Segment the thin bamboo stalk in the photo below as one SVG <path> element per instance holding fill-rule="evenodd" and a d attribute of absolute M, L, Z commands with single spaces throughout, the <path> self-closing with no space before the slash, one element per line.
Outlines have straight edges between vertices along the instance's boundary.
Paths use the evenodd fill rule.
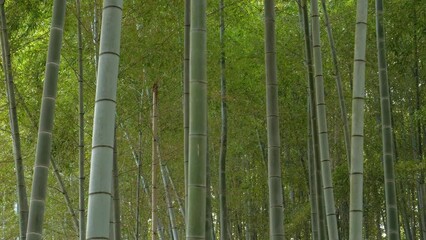
<path fill-rule="evenodd" d="M 228 227 L 226 196 L 226 164 L 227 142 L 227 114 L 226 89 L 225 66 L 225 49 L 224 36 L 225 32 L 224 13 L 224 5 L 223 0 L 220 0 L 219 6 L 220 24 L 220 37 L 221 55 L 220 59 L 221 77 L 221 119 L 222 123 L 221 128 L 221 135 L 219 167 L 219 191 L 220 213 L 220 240 L 227 240 L 228 232 L 227 225 Z"/>
<path fill-rule="evenodd" d="M 27 197 L 24 174 L 24 169 L 21 151 L 21 147 L 18 120 L 16 106 L 14 82 L 13 81 L 13 74 L 10 54 L 9 39 L 7 29 L 7 25 L 4 7 L 4 0 L 0 0 L 1 36 L 3 63 L 5 78 L 7 97 L 9 105 L 9 117 L 13 144 L 13 148 L 17 188 L 19 216 L 20 240 L 26 239 L 27 224 L 28 218 L 28 204 Z"/>
<path fill-rule="evenodd" d="M 80 4 L 80 0 L 76 0 L 76 6 L 77 18 L 78 22 L 77 24 L 78 46 L 78 57 L 79 67 L 78 71 L 79 93 L 79 236 L 80 240 L 85 240 L 85 203 L 84 186 L 85 176 L 84 172 L 85 154 L 84 131 L 84 105 L 83 82 L 83 48 L 81 27 L 82 23 L 81 24 Z"/>
<path fill-rule="evenodd" d="M 158 106 L 157 107 L 158 87 L 155 83 L 152 89 L 153 98 L 152 107 L 152 167 L 151 171 L 152 179 L 152 189 L 151 196 L 152 200 L 151 211 L 152 215 L 151 220 L 152 228 L 151 226 L 152 234 L 152 240 L 157 240 L 157 234 L 158 236 L 157 227 L 157 201 L 158 195 L 157 176 L 159 164 L 158 153 L 158 141 L 157 122 L 158 114 L 157 110 Z"/>

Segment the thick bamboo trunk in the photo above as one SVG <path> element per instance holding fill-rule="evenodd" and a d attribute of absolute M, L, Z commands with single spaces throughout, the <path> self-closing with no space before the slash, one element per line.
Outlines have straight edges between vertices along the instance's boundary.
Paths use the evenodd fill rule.
<path fill-rule="evenodd" d="M 280 154 L 280 143 L 278 103 L 278 90 L 276 62 L 275 37 L 275 0 L 264 0 L 265 18 L 265 60 L 266 82 L 267 123 L 268 141 L 268 175 L 269 197 L 269 213 L 270 239 L 277 240 L 284 239 L 284 220 L 283 201 Z"/>
<path fill-rule="evenodd" d="M 36 155 L 32 187 L 31 199 L 28 223 L 27 234 L 26 239 L 33 240 L 42 239 L 42 234 L 47 187 L 48 170 L 50 162 L 51 147 L 52 141 L 52 134 L 56 99 L 61 47 L 62 45 L 63 28 L 65 20 L 65 14 L 66 4 L 65 0 L 55 0 L 53 4 L 53 13 L 50 32 L 49 46 L 48 51 L 46 64 L 45 77 L 40 115 Z"/>
<path fill-rule="evenodd" d="M 318 214 L 317 216 L 318 228 L 318 235 L 319 239 L 326 239 L 327 233 L 323 199 L 323 195 L 321 179 L 321 172 L 319 148 L 318 130 L 317 111 L 315 111 L 316 101 L 315 93 L 314 72 L 313 62 L 312 55 L 312 43 L 310 39 L 309 22 L 308 14 L 307 1 L 306 0 L 302 0 L 301 5 L 303 17 L 304 29 L 305 51 L 308 76 L 308 89 L 309 93 L 310 105 L 312 109 L 310 112 L 310 119 L 312 135 L 313 145 L 314 172 L 315 178 L 314 182 L 316 191 L 316 203 L 313 207 L 316 205 Z"/>
<path fill-rule="evenodd" d="M 92 153 L 90 177 L 89 188 L 89 198 L 87 224 L 86 239 L 101 239 L 109 237 L 109 226 L 108 222 L 110 215 L 112 173 L 113 161 L 114 135 L 115 123 L 118 68 L 120 52 L 120 47 L 121 25 L 123 0 L 110 1 L 105 0 L 103 7 L 102 25 L 99 55 L 99 61 L 95 102 L 92 147 Z"/>
<path fill-rule="evenodd" d="M 327 32 L 327 34 L 330 46 L 331 52 L 336 83 L 336 87 L 338 95 L 340 108 L 340 114 L 342 119 L 345 144 L 348 167 L 350 171 L 350 135 L 349 126 L 346 107 L 341 78 L 340 72 L 337 59 L 337 55 L 333 36 L 331 26 L 329 19 L 325 0 L 321 0 L 321 3 L 323 11 Z"/>
<path fill-rule="evenodd" d="M 318 0 L 311 0 L 312 18 L 312 28 L 313 50 L 314 69 L 315 79 L 315 86 L 316 108 L 318 119 L 318 132 L 319 140 L 322 182 L 323 186 L 327 225 L 328 234 L 329 238 L 334 240 L 339 239 L 337 227 L 337 220 L 335 206 L 331 169 L 331 160 L 329 150 L 328 131 L 326 115 L 326 109 L 324 88 L 321 51 L 320 34 L 320 27 L 318 5 Z"/>
<path fill-rule="evenodd" d="M 378 58 L 381 104 L 382 140 L 383 158 L 384 170 L 386 210 L 386 234 L 388 239 L 393 240 L 397 240 L 400 238 L 399 229 L 397 204 L 396 189 L 394 166 L 394 154 L 392 130 L 390 96 L 389 85 L 387 75 L 387 69 L 385 45 L 385 33 L 383 23 L 383 0 L 376 0 L 376 30 L 378 54 Z"/>
<path fill-rule="evenodd" d="M 207 134 L 207 54 L 207 43 L 206 14 L 207 0 L 191 0 L 191 6 L 190 61 L 190 77 L 189 114 L 189 140 L 188 185 L 188 201 L 186 231 L 186 240 L 199 239 L 205 239 L 206 203 L 206 180 Z"/>
<path fill-rule="evenodd" d="M 357 7 L 356 25 L 355 36 L 354 64 L 353 83 L 352 107 L 351 156 L 350 187 L 350 218 L 349 216 L 350 227 L 349 240 L 361 240 L 363 235 L 362 231 L 363 213 L 363 176 L 364 132 L 364 113 L 365 91 L 365 75 L 367 27 L 367 14 L 368 4 L 367 0 L 357 0 Z"/>

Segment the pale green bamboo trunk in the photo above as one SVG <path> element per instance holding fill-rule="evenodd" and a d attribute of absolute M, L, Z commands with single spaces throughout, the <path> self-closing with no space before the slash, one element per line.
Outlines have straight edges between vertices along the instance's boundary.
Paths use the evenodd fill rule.
<path fill-rule="evenodd" d="M 322 7 L 324 15 L 328 38 L 330 46 L 333 64 L 333 68 L 335 76 L 337 92 L 338 94 L 340 109 L 340 114 L 342 119 L 344 138 L 348 167 L 350 170 L 350 136 L 348 120 L 346 107 L 343 90 L 341 77 L 338 64 L 336 50 L 334 40 L 330 23 L 326 6 L 326 0 L 321 0 Z"/>
<path fill-rule="evenodd" d="M 362 240 L 363 212 L 363 164 L 364 120 L 365 85 L 365 75 L 367 26 L 367 18 L 368 0 L 358 0 L 357 5 L 354 59 L 353 88 L 352 105 L 352 116 L 351 159 L 350 186 L 350 227 L 349 240 Z"/>
<path fill-rule="evenodd" d="M 190 78 L 190 59 L 189 61 L 190 55 L 190 24 L 191 18 L 190 7 L 191 3 L 190 0 L 185 0 L 184 25 L 184 68 L 183 91 L 184 97 L 183 102 L 184 124 L 184 167 L 185 189 L 185 193 L 184 197 L 185 203 L 185 208 L 187 212 L 188 206 L 188 173 L 189 151 L 189 100 Z M 187 215 L 185 215 L 185 226 L 187 222 Z"/>
<path fill-rule="evenodd" d="M 321 51 L 320 34 L 320 27 L 318 5 L 318 0 L 311 0 L 312 18 L 312 30 L 313 48 L 315 79 L 316 110 L 318 117 L 318 130 L 320 153 L 322 180 L 326 213 L 327 227 L 329 239 L 339 239 L 337 227 L 337 222 L 333 189 L 331 169 L 331 161 L 329 151 L 328 132 L 326 114 L 326 109 L 324 88 Z"/>
<path fill-rule="evenodd" d="M 205 239 L 206 203 L 206 180 L 207 134 L 207 63 L 206 57 L 207 49 L 206 10 L 207 4 L 207 0 L 191 0 L 190 43 L 190 79 L 189 112 L 189 152 L 188 175 L 188 204 L 187 213 L 186 240 L 199 239 Z"/>
<path fill-rule="evenodd" d="M 76 0 L 76 10 L 78 23 L 77 24 L 78 46 L 78 57 L 79 67 L 78 71 L 79 93 L 79 240 L 85 240 L 85 206 L 84 183 L 85 177 L 84 172 L 85 154 L 84 131 L 84 118 L 83 77 L 83 48 L 81 28 L 80 4 L 80 0 Z"/>
<path fill-rule="evenodd" d="M 268 143 L 268 170 L 269 202 L 269 223 L 270 239 L 275 240 L 284 239 L 284 219 L 283 200 L 280 155 L 280 142 L 278 108 L 278 90 L 276 62 L 275 37 L 275 4 L 274 0 L 264 0 L 265 16 L 265 60 L 266 82 L 267 123 Z"/>
<path fill-rule="evenodd" d="M 1 41 L 3 57 L 3 65 L 5 76 L 6 88 L 9 107 L 9 115 L 12 137 L 15 168 L 17 188 L 17 193 L 19 216 L 19 220 L 20 238 L 21 240 L 26 238 L 28 215 L 28 204 L 27 197 L 24 174 L 24 170 L 21 152 L 20 138 L 17 113 L 16 107 L 15 92 L 13 80 L 13 73 L 12 69 L 8 34 L 4 6 L 4 0 L 1 0 L 0 4 L 1 26 L 2 32 L 1 37 Z"/>
<path fill-rule="evenodd" d="M 315 175 L 315 164 L 314 141 L 314 137 L 312 133 L 312 124 L 311 101 L 312 99 L 309 84 L 311 77 L 313 82 L 313 73 L 309 70 L 312 70 L 310 66 L 312 61 L 311 58 L 312 58 L 311 54 L 309 36 L 309 24 L 307 15 L 308 14 L 304 12 L 307 11 L 306 0 L 301 0 L 298 5 L 300 25 L 303 38 L 305 45 L 305 65 L 307 70 L 306 75 L 308 83 L 307 91 L 308 95 L 307 104 L 307 127 L 308 131 L 307 136 L 307 148 L 309 183 L 309 197 L 311 209 L 311 227 L 312 239 L 316 240 L 319 239 L 319 220 L 317 194 L 317 185 Z"/>
<path fill-rule="evenodd" d="M 313 145 L 314 173 L 314 185 L 316 192 L 315 207 L 317 208 L 318 236 L 319 239 L 326 239 L 327 230 L 326 229 L 326 223 L 324 210 L 323 195 L 321 180 L 321 171 L 319 155 L 318 133 L 318 128 L 317 113 L 315 110 L 316 103 L 314 81 L 314 75 L 312 55 L 312 44 L 310 38 L 308 10 L 306 0 L 302 0 L 301 5 L 303 17 L 304 29 L 305 51 L 308 76 L 308 87 L 309 93 L 310 105 L 312 109 L 310 112 L 310 119 L 312 135 Z"/>
<path fill-rule="evenodd" d="M 36 153 L 30 207 L 27 234 L 26 239 L 33 240 L 42 239 L 42 234 L 47 186 L 48 170 L 49 166 L 52 140 L 52 135 L 57 88 L 58 75 L 59 71 L 60 55 L 62 43 L 63 29 L 65 18 L 66 0 L 55 0 L 53 4 L 53 12 L 50 33 L 49 45 L 47 57 L 44 84 L 40 115 Z"/>
<path fill-rule="evenodd" d="M 152 106 L 152 163 L 151 167 L 152 185 L 151 200 L 152 198 L 151 213 L 151 220 L 152 240 L 157 240 L 158 233 L 157 230 L 157 206 L 158 192 L 157 179 L 159 163 L 158 154 L 158 143 L 157 120 L 158 115 L 157 110 L 157 101 L 158 87 L 155 83 L 152 90 L 153 101 Z"/>
<path fill-rule="evenodd" d="M 387 239 L 392 240 L 397 240 L 400 238 L 399 229 L 397 203 L 395 178 L 394 165 L 394 150 L 392 146 L 393 138 L 391 116 L 390 93 L 387 73 L 387 69 L 385 45 L 385 34 L 383 20 L 383 0 L 376 0 L 376 31 L 378 54 L 379 77 L 380 83 L 381 109 L 382 131 L 382 142 L 383 156 L 385 187 L 386 211 L 386 231 Z"/>
<path fill-rule="evenodd" d="M 94 116 L 91 166 L 89 188 L 89 198 L 87 224 L 86 239 L 104 239 L 109 237 L 109 225 L 110 211 L 113 158 L 115 120 L 116 106 L 116 98 L 120 43 L 122 11 L 123 0 L 104 0 L 103 8 L 102 27 L 100 43 L 99 64 L 98 69 Z"/>
<path fill-rule="evenodd" d="M 227 215 L 226 192 L 226 164 L 227 142 L 227 113 L 226 90 L 225 66 L 224 33 L 225 35 L 224 15 L 224 5 L 223 0 L 220 0 L 219 8 L 220 22 L 220 37 L 221 55 L 220 59 L 221 75 L 221 119 L 222 123 L 221 128 L 221 144 L 220 148 L 219 171 L 219 193 L 220 215 L 220 240 L 228 240 L 228 231 L 227 226 L 228 219 Z"/>

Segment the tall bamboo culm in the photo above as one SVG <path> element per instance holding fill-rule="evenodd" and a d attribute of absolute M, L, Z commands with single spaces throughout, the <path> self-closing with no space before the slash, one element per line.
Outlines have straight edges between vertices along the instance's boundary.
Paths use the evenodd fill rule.
<path fill-rule="evenodd" d="M 190 74 L 189 117 L 189 151 L 188 174 L 188 195 L 186 233 L 186 240 L 205 239 L 206 205 L 206 173 L 207 151 L 207 54 L 207 43 L 206 14 L 207 0 L 191 0 L 190 43 Z"/>
<path fill-rule="evenodd" d="M 81 27 L 80 4 L 80 0 L 76 0 L 76 10 L 78 22 L 77 24 L 78 46 L 78 68 L 79 96 L 79 236 L 80 240 L 85 240 L 85 207 L 84 182 L 85 178 L 84 171 L 85 156 L 84 129 L 84 111 L 83 79 L 83 48 Z"/>
<path fill-rule="evenodd" d="M 361 240 L 363 237 L 362 231 L 363 215 L 363 163 L 364 121 L 365 84 L 366 43 L 367 31 L 367 18 L 368 0 L 357 0 L 357 6 L 355 39 L 354 62 L 353 85 L 352 108 L 351 153 L 350 190 L 350 211 L 349 222 L 350 226 L 349 235 L 349 240 Z"/>
<path fill-rule="evenodd" d="M 339 239 L 337 227 L 337 221 L 335 205 L 331 169 L 331 161 L 329 151 L 328 132 L 326 114 L 326 109 L 324 87 L 321 50 L 320 33 L 320 26 L 318 6 L 318 0 L 312 0 L 311 3 L 313 51 L 315 82 L 316 109 L 318 118 L 318 132 L 314 134 L 318 134 L 321 165 L 322 181 L 323 186 L 325 207 L 326 213 L 327 227 L 329 239 L 333 239 L 334 240 Z"/>
<path fill-rule="evenodd" d="M 48 171 L 49 169 L 53 127 L 57 88 L 58 75 L 59 71 L 60 55 L 62 43 L 63 30 L 65 19 L 66 0 L 55 0 L 53 4 L 53 10 L 48 51 L 47 55 L 45 75 L 40 115 L 38 134 L 32 189 L 28 222 L 27 234 L 26 238 L 29 240 L 35 240 L 42 239 L 42 234 L 47 186 Z"/>
<path fill-rule="evenodd" d="M 400 238 L 399 229 L 397 203 L 395 178 L 394 165 L 394 150 L 392 146 L 393 142 L 393 137 L 391 116 L 390 93 L 387 72 L 386 54 L 385 45 L 384 17 L 383 0 L 376 0 L 376 33 L 378 53 L 379 78 L 380 84 L 381 109 L 382 131 L 382 142 L 383 156 L 385 187 L 386 211 L 386 225 L 387 223 L 386 231 L 387 239 L 392 240 L 397 240 Z"/>
<path fill-rule="evenodd" d="M 270 238 L 274 240 L 284 239 L 284 217 L 283 204 L 282 181 L 281 174 L 280 151 L 279 116 L 278 111 L 278 91 L 276 62 L 275 37 L 275 0 L 264 0 L 265 18 L 265 60 L 266 82 L 267 124 L 268 146 L 268 170 L 269 202 L 269 216 Z"/>
<path fill-rule="evenodd" d="M 99 56 L 99 63 L 97 77 L 97 83 L 95 103 L 93 131 L 92 150 L 91 166 L 89 186 L 89 198 L 87 224 L 86 239 L 108 239 L 109 235 L 109 225 L 111 202 L 111 191 L 113 160 L 114 136 L 116 108 L 116 100 L 118 69 L 120 50 L 120 41 L 122 12 L 123 0 L 104 0 Z"/>
<path fill-rule="evenodd" d="M 158 235 L 157 228 L 158 221 L 157 218 L 157 207 L 158 189 L 157 178 L 159 168 L 158 149 L 158 143 L 157 120 L 158 115 L 157 110 L 158 84 L 154 84 L 152 91 L 153 102 L 152 107 L 152 163 L 151 167 L 152 185 L 151 200 L 152 198 L 151 213 L 151 220 L 152 240 L 157 240 Z"/>
<path fill-rule="evenodd" d="M 321 3 L 324 15 L 325 25 L 326 23 L 327 34 L 330 46 L 333 64 L 333 68 L 336 82 L 336 87 L 338 95 L 340 108 L 340 114 L 342 119 L 343 129 L 345 144 L 346 153 L 348 166 L 350 169 L 350 136 L 348 120 L 345 100 L 343 90 L 341 77 L 337 59 L 337 55 L 333 36 L 331 26 L 328 15 L 326 4 L 326 0 L 321 0 Z"/>
<path fill-rule="evenodd" d="M 305 67 L 307 68 L 306 77 L 308 82 L 307 89 L 308 96 L 307 99 L 307 143 L 307 151 L 309 183 L 309 198 L 311 209 L 311 231 L 313 240 L 319 240 L 319 223 L 317 186 L 315 174 L 315 164 L 314 141 L 314 137 L 312 130 L 313 126 L 311 117 L 312 115 L 311 103 L 312 99 L 309 84 L 311 77 L 313 82 L 313 74 L 311 64 L 312 60 L 309 37 L 304 37 L 309 35 L 309 24 L 307 14 L 304 12 L 307 11 L 306 0 L 298 1 L 298 6 L 301 29 L 302 35 L 304 39 L 305 43 Z"/>
<path fill-rule="evenodd" d="M 227 240 L 228 238 L 227 210 L 226 197 L 226 163 L 227 141 L 227 113 L 226 90 L 225 66 L 224 33 L 225 35 L 224 13 L 224 5 L 223 0 L 220 0 L 219 6 L 220 24 L 220 37 L 221 55 L 220 59 L 221 77 L 221 118 L 222 123 L 221 128 L 221 144 L 220 148 L 219 171 L 219 190 L 220 212 L 220 240 Z"/>
<path fill-rule="evenodd" d="M 184 60 L 183 89 L 184 97 L 183 102 L 184 126 L 184 167 L 185 189 L 184 201 L 185 203 L 185 212 L 188 208 L 188 173 L 189 151 L 189 99 L 190 77 L 190 67 L 189 69 L 190 63 L 189 59 L 190 57 L 190 24 L 191 18 L 190 7 L 191 3 L 190 0 L 185 0 L 184 25 Z M 187 214 L 185 214 L 185 226 L 187 221 Z"/>
<path fill-rule="evenodd" d="M 315 205 L 312 206 L 317 208 L 318 236 L 319 239 L 326 239 L 327 233 L 325 215 L 322 186 L 321 179 L 321 170 L 319 148 L 319 143 L 318 134 L 316 134 L 318 130 L 317 111 L 315 110 L 316 102 L 315 92 L 314 69 L 312 57 L 312 43 L 310 37 L 310 32 L 308 12 L 307 2 L 306 0 L 302 0 L 301 5 L 303 17 L 304 33 L 305 49 L 306 61 L 308 76 L 308 82 L 309 100 L 311 111 L 310 110 L 311 136 L 312 134 L 313 153 L 314 181 L 314 185 L 316 193 Z"/>
<path fill-rule="evenodd" d="M 21 240 L 26 239 L 27 224 L 28 218 L 28 204 L 27 197 L 24 174 L 24 170 L 21 152 L 20 136 L 19 132 L 17 112 L 16 108 L 15 91 L 14 87 L 11 60 L 8 34 L 7 29 L 7 25 L 4 7 L 4 0 L 0 0 L 1 30 L 2 30 L 1 37 L 2 52 L 5 77 L 6 88 L 9 106 L 9 115 L 12 138 L 14 158 L 16 173 L 18 207 L 19 211 L 19 220 L 20 238 Z"/>

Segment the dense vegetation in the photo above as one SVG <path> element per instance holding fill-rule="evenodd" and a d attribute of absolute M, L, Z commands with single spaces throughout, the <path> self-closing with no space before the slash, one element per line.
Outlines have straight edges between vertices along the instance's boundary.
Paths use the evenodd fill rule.
<path fill-rule="evenodd" d="M 117 88 L 116 133 L 121 215 L 121 230 L 123 239 L 150 238 L 152 232 L 150 199 L 152 143 L 152 85 L 158 84 L 158 146 L 162 163 L 167 166 L 178 196 L 185 201 L 183 106 L 184 1 L 170 0 L 124 1 L 121 36 L 120 62 Z M 268 174 L 264 34 L 264 2 L 259 0 L 224 0 L 224 15 L 225 29 L 222 46 L 220 35 L 219 1 L 207 1 L 208 152 L 212 219 L 215 233 L 219 237 L 219 162 L 221 135 L 221 65 L 222 47 L 226 57 L 226 70 L 228 130 L 226 164 L 226 176 L 229 234 L 235 239 L 267 239 L 269 235 L 268 210 Z M 426 140 L 425 76 L 426 38 L 426 1 L 391 0 L 385 2 L 384 23 L 386 38 L 386 52 L 391 103 L 397 198 L 401 239 L 426 239 L 426 230 L 422 194 L 426 194 L 424 183 Z M 311 239 L 308 146 L 308 90 L 303 23 L 298 4 L 303 1 L 275 1 L 276 54 L 282 181 L 286 239 Z M 5 1 L 9 37 L 27 195 L 30 199 L 45 68 L 53 1 Z M 52 154 L 76 217 L 79 209 L 79 61 L 76 2 L 67 1 L 53 133 Z M 368 13 L 365 88 L 363 234 L 366 239 L 385 239 L 386 215 L 382 153 L 382 121 L 379 88 L 374 1 L 369 1 Z M 323 74 L 328 130 L 329 151 L 339 235 L 342 240 L 349 236 L 349 169 L 338 96 L 334 75 L 333 61 L 322 10 L 319 6 Z M 81 2 L 85 129 L 85 191 L 88 187 L 96 85 L 96 70 L 102 8 L 101 0 Z M 0 85 L 0 145 L 3 149 L 0 153 L 0 238 L 13 239 L 19 236 L 15 169 L 5 85 Z M 333 34 L 349 122 L 352 105 L 356 1 L 326 1 Z M 63 196 L 64 191 L 50 170 L 43 235 L 47 239 L 76 239 L 79 234 Z M 158 176 L 158 218 L 165 230 L 165 239 L 171 239 L 165 191 Z M 178 202 L 172 192 L 178 235 L 183 240 L 185 230 L 184 218 L 179 212 Z M 142 180 L 138 182 L 138 164 L 140 159 Z M 140 217 L 140 227 L 137 223 L 136 212 Z"/>

